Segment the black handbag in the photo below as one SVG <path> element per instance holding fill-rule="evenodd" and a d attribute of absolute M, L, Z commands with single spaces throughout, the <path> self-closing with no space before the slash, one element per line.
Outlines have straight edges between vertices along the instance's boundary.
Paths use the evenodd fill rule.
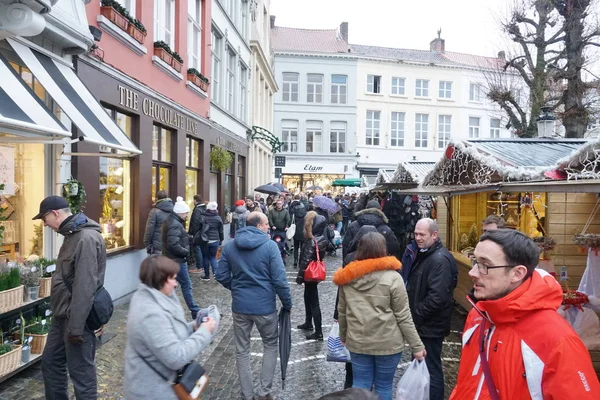
<path fill-rule="evenodd" d="M 95 331 L 99 329 L 108 322 L 112 316 L 114 309 L 113 301 L 110 295 L 103 285 L 95 293 L 90 312 L 86 320 L 86 326 L 91 330 Z M 63 281 L 70 294 L 72 294 L 72 285 L 69 284 L 61 270 Z"/>

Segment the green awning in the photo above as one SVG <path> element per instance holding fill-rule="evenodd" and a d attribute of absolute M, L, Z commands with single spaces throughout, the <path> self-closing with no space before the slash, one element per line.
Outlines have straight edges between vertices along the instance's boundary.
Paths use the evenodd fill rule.
<path fill-rule="evenodd" d="M 333 181 L 332 186 L 356 187 L 360 187 L 362 183 L 362 179 L 353 178 L 355 179 L 338 179 Z"/>

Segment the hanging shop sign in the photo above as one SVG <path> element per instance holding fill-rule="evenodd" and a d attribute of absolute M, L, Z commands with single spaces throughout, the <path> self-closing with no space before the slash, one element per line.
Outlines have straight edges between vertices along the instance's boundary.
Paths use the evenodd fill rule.
<path fill-rule="evenodd" d="M 118 84 L 119 98 L 120 105 L 137 112 L 141 112 L 145 115 L 174 128 L 181 129 L 189 133 L 198 134 L 199 130 L 198 121 L 188 117 L 183 114 L 163 105 L 159 102 L 153 100 L 147 97 L 141 96 L 137 93 Z"/>
<path fill-rule="evenodd" d="M 313 161 L 299 160 L 293 160 L 287 157 L 285 166 L 283 169 L 284 174 L 294 173 L 297 174 L 346 174 L 350 170 L 345 163 L 329 163 L 318 160 Z"/>

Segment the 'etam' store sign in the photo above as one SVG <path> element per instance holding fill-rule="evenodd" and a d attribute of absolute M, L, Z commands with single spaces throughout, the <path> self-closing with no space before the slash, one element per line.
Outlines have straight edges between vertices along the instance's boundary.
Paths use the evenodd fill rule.
<path fill-rule="evenodd" d="M 335 164 L 312 160 L 311 161 L 301 160 L 291 160 L 288 156 L 286 162 L 286 167 L 282 168 L 282 172 L 285 174 L 346 174 L 351 172 L 351 165 L 340 163 Z"/>

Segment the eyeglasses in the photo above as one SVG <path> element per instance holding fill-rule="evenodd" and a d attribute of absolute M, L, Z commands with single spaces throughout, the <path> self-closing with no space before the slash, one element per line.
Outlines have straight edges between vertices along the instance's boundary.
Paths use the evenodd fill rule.
<path fill-rule="evenodd" d="M 482 275 L 487 275 L 489 269 L 504 268 L 512 268 L 518 266 L 516 265 L 512 265 L 492 266 L 487 266 L 479 262 L 474 258 L 471 259 L 472 265 L 472 267 L 478 266 L 477 267 L 479 271 Z"/>

